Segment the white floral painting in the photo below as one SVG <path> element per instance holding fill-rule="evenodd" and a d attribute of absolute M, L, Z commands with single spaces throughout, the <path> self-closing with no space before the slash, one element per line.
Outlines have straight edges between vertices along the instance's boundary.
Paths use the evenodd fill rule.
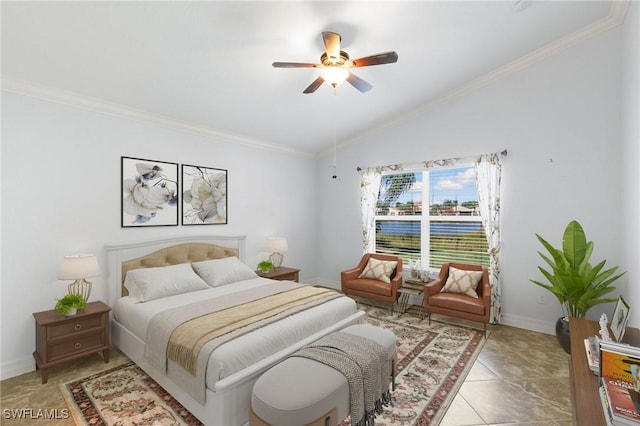
<path fill-rule="evenodd" d="M 209 224 L 227 224 L 227 170 L 223 169 L 212 168 L 182 164 L 182 196 L 183 204 L 182 225 Z"/>
<path fill-rule="evenodd" d="M 121 157 L 122 202 L 121 227 L 172 226 L 178 226 L 178 164 L 130 157 Z"/>

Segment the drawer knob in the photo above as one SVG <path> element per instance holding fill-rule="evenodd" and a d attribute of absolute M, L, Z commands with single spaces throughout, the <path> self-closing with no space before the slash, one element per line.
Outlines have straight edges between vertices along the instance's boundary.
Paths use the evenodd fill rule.
<path fill-rule="evenodd" d="M 76 331 L 79 331 L 82 327 L 83 326 L 79 323 L 76 323 L 74 327 L 75 332 Z"/>
<path fill-rule="evenodd" d="M 74 347 L 76 350 L 80 349 L 82 345 L 80 344 L 82 343 L 76 343 L 74 346 Z"/>

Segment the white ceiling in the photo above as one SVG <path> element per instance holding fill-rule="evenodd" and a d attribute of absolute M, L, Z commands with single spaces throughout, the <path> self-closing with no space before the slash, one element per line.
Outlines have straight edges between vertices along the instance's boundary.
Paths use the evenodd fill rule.
<path fill-rule="evenodd" d="M 2 2 L 2 77 L 5 90 L 62 98 L 68 102 L 153 119 L 244 142 L 272 145 L 283 149 L 312 154 L 322 153 L 333 144 L 334 133 L 341 144 L 434 103 L 523 66 L 609 27 L 614 15 L 625 15 L 621 2 L 531 0 L 519 11 L 514 1 L 273 2 L 216 1 L 132 2 Z M 393 50 L 399 54 L 398 63 L 355 69 L 353 73 L 373 84 L 373 90 L 362 94 L 346 83 L 335 91 L 323 84 L 314 94 L 305 95 L 301 92 L 318 76 L 318 69 L 274 69 L 272 61 L 318 62 L 323 49 L 321 32 L 327 30 L 342 34 L 342 48 L 355 58 Z"/>

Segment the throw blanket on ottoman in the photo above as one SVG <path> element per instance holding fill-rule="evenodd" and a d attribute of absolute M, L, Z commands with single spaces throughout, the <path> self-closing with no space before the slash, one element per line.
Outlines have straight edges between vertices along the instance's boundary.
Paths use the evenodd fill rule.
<path fill-rule="evenodd" d="M 346 333 L 336 332 L 324 337 L 293 354 L 292 356 L 308 358 L 334 368 L 345 376 L 349 387 L 351 420 L 353 426 L 373 426 L 376 413 L 381 413 L 383 405 L 388 405 L 390 401 L 389 383 L 390 375 L 390 367 L 384 347 L 370 339 Z"/>

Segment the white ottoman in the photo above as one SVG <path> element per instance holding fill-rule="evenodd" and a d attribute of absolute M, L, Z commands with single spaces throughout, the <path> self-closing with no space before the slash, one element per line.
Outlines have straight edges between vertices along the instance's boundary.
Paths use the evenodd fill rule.
<path fill-rule="evenodd" d="M 252 393 L 250 411 L 250 426 L 336 426 L 350 413 L 349 387 L 345 376 L 331 367 L 307 358 L 290 357 L 268 370 L 256 381 Z M 390 380 L 394 387 L 394 373 L 396 354 L 396 337 L 391 331 L 370 325 L 362 324 L 348 327 L 339 331 L 364 337 L 376 342 L 385 348 L 391 366 L 392 376 Z"/>

